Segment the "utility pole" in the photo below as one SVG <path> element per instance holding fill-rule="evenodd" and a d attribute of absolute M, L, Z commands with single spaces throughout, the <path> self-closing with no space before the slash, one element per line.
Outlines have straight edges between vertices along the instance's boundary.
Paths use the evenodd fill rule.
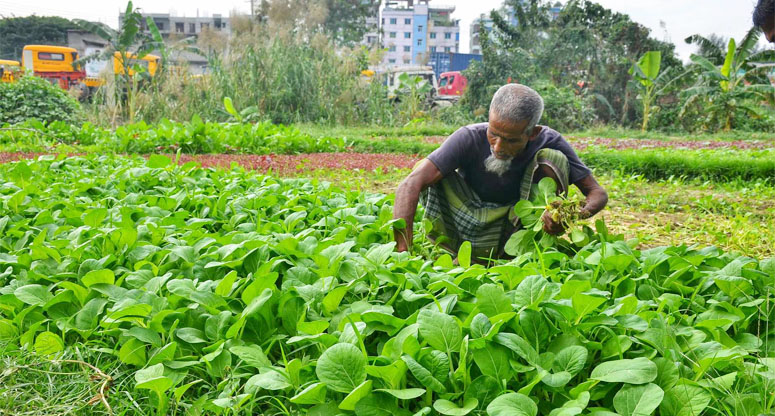
<path fill-rule="evenodd" d="M 250 0 L 251 8 L 251 20 L 255 20 L 255 12 L 254 1 L 256 0 Z"/>

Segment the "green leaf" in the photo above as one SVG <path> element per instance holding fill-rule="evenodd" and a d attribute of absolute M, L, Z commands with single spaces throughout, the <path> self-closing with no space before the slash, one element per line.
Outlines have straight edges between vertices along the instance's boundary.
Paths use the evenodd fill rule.
<path fill-rule="evenodd" d="M 108 210 L 105 208 L 96 208 L 87 211 L 84 217 L 84 224 L 92 228 L 97 228 L 101 225 L 103 221 L 108 215 Z"/>
<path fill-rule="evenodd" d="M 659 407 L 660 415 L 665 416 L 694 416 L 702 414 L 709 404 L 713 397 L 703 388 L 687 384 L 677 384 L 665 392 L 664 399 Z"/>
<path fill-rule="evenodd" d="M 43 306 L 54 297 L 48 290 L 46 287 L 35 284 L 31 284 L 16 288 L 13 293 L 16 298 L 27 304 L 35 306 Z"/>
<path fill-rule="evenodd" d="M 588 355 L 587 349 L 581 346 L 569 346 L 560 351 L 555 358 L 553 366 L 556 369 L 560 371 L 566 371 L 574 376 L 580 372 L 584 368 Z"/>
<path fill-rule="evenodd" d="M 378 392 L 383 392 L 401 400 L 409 400 L 414 399 L 420 397 L 425 394 L 426 390 L 422 388 L 409 388 L 405 389 L 377 389 L 373 391 Z"/>
<path fill-rule="evenodd" d="M 417 322 L 419 325 L 419 332 L 423 339 L 435 349 L 449 353 L 459 349 L 462 338 L 462 331 L 459 324 L 452 316 L 429 309 L 422 309 L 417 318 Z"/>
<path fill-rule="evenodd" d="M 490 416 L 536 416 L 538 411 L 537 406 L 531 399 L 524 395 L 519 393 L 509 393 L 497 397 L 487 406 L 487 414 Z"/>
<path fill-rule="evenodd" d="M 502 313 L 510 312 L 513 310 L 511 302 L 505 293 L 502 287 L 497 285 L 488 283 L 481 286 L 477 289 L 476 296 L 477 303 L 479 310 L 489 317 L 492 317 Z"/>
<path fill-rule="evenodd" d="M 469 268 L 471 264 L 471 249 L 472 249 L 470 241 L 464 241 L 460 246 L 458 250 L 458 257 L 457 255 L 459 265 L 464 268 Z"/>
<path fill-rule="evenodd" d="M 395 400 L 386 394 L 382 393 L 372 392 L 356 404 L 355 409 L 355 416 L 402 416 L 406 414 L 406 412 L 399 412 L 399 410 L 395 403 Z"/>
<path fill-rule="evenodd" d="M 372 380 L 366 380 L 357 387 L 349 394 L 345 397 L 339 405 L 338 408 L 344 410 L 354 410 L 357 403 L 366 396 L 372 391 Z"/>
<path fill-rule="evenodd" d="M 327 349 L 320 357 L 317 362 L 316 372 L 318 379 L 334 390 L 340 392 L 349 393 L 366 380 L 366 360 L 361 351 L 353 345 L 348 343 L 339 343 Z"/>
<path fill-rule="evenodd" d="M 149 158 L 147 164 L 148 167 L 153 169 L 160 168 L 164 168 L 172 164 L 172 160 L 168 157 L 164 155 L 153 154 Z"/>
<path fill-rule="evenodd" d="M 288 379 L 278 371 L 268 370 L 265 372 L 252 376 L 245 384 L 245 390 L 247 393 L 254 394 L 261 389 L 272 391 L 280 391 L 288 389 L 292 386 Z"/>
<path fill-rule="evenodd" d="M 403 355 L 401 358 L 406 364 L 413 376 L 426 388 L 439 393 L 446 393 L 446 388 L 443 383 L 436 379 L 432 373 L 411 357 L 407 355 Z"/>
<path fill-rule="evenodd" d="M 655 363 L 644 357 L 632 359 L 625 359 L 613 361 L 603 362 L 593 369 L 590 378 L 606 382 L 614 382 L 636 384 L 644 384 L 649 383 L 655 380 L 657 376 L 657 367 Z"/>
<path fill-rule="evenodd" d="M 135 387 L 139 389 L 148 389 L 154 391 L 160 397 L 164 396 L 165 392 L 173 385 L 173 380 L 165 376 L 164 375 L 164 364 L 157 364 L 140 370 L 135 373 L 136 386 Z"/>
<path fill-rule="evenodd" d="M 41 333 L 36 337 L 34 345 L 35 352 L 40 355 L 53 355 L 64 350 L 64 345 L 62 339 L 57 334 L 47 331 L 42 333 Z"/>
<path fill-rule="evenodd" d="M 515 297 L 514 302 L 517 309 L 536 305 L 544 299 L 548 282 L 543 276 L 537 275 L 530 275 L 520 282 L 515 291 Z"/>
<path fill-rule="evenodd" d="M 500 381 L 504 379 L 508 381 L 511 377 L 511 367 L 509 363 L 509 355 L 508 351 L 505 347 L 495 344 L 490 344 L 484 348 L 473 351 L 472 355 L 475 362 L 483 375 L 490 376 Z"/>
<path fill-rule="evenodd" d="M 323 383 L 314 383 L 289 399 L 292 403 L 299 404 L 303 404 L 307 405 L 325 403 L 326 397 L 326 385 Z"/>
<path fill-rule="evenodd" d="M 99 270 L 94 270 L 89 272 L 84 275 L 82 279 L 82 283 L 88 288 L 95 284 L 107 284 L 111 285 L 115 283 L 115 276 L 112 270 L 106 269 Z"/>
<path fill-rule="evenodd" d="M 436 411 L 444 415 L 453 416 L 464 416 L 468 414 L 474 410 L 478 405 L 478 399 L 469 399 L 465 401 L 462 407 L 459 407 L 454 403 L 450 401 L 442 399 L 439 399 L 434 402 L 433 407 Z"/>
<path fill-rule="evenodd" d="M 265 354 L 260 346 L 256 345 L 250 345 L 248 346 L 235 346 L 230 348 L 229 351 L 245 362 L 246 364 L 258 369 L 267 368 L 271 368 L 272 364 Z"/>
<path fill-rule="evenodd" d="M 642 385 L 626 385 L 620 389 L 614 397 L 613 402 L 615 410 L 622 416 L 649 416 L 654 412 L 662 401 L 664 394 L 663 390 L 653 383 Z"/>
<path fill-rule="evenodd" d="M 138 366 L 142 366 L 146 364 L 146 347 L 144 343 L 134 338 L 130 338 L 128 341 L 122 344 L 119 350 L 119 359 L 126 364 Z"/>
<path fill-rule="evenodd" d="M 509 333 L 500 333 L 494 336 L 494 341 L 510 349 L 532 366 L 539 366 L 539 355 L 529 343 L 517 334 Z"/>

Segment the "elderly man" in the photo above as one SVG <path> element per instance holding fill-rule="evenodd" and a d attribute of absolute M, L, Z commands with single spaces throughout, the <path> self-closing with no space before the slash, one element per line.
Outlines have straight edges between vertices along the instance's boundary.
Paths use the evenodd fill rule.
<path fill-rule="evenodd" d="M 754 25 L 762 29 L 768 42 L 775 43 L 775 0 L 759 0 L 754 10 L 753 17 L 753 21 Z"/>
<path fill-rule="evenodd" d="M 418 202 L 422 202 L 425 209 L 425 216 L 434 226 L 429 238 L 455 253 L 463 241 L 471 241 L 474 256 L 481 258 L 495 258 L 503 256 L 503 246 L 518 225 L 512 209 L 517 200 L 530 198 L 531 185 L 544 177 L 551 177 L 558 183 L 558 192 L 567 192 L 569 183 L 576 185 L 587 198 L 580 214 L 584 218 L 592 216 L 605 207 L 608 199 L 606 191 L 602 188 L 568 143 L 557 131 L 537 124 L 543 112 L 544 104 L 539 94 L 527 86 L 516 84 L 507 84 L 499 89 L 492 98 L 488 123 L 473 124 L 457 130 L 441 146 L 417 165 L 411 174 L 401 182 L 396 193 L 394 212 L 394 218 L 405 220 L 406 228 L 394 230 L 397 251 L 405 251 L 410 248 L 413 235 L 413 222 Z M 543 215 L 544 230 L 554 235 L 564 233 L 562 225 L 554 222 L 550 215 Z"/>

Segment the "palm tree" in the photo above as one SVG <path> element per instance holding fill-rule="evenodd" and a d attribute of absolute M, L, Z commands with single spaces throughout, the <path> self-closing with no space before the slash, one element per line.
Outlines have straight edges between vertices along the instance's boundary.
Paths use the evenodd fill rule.
<path fill-rule="evenodd" d="M 771 101 L 775 95 L 775 87 L 762 75 L 763 69 L 756 63 L 772 63 L 775 59 L 775 50 L 754 51 L 761 32 L 759 28 L 754 27 L 746 35 L 738 46 L 733 38 L 729 40 L 726 52 L 712 41 L 699 35 L 692 35 L 684 40 L 688 43 L 694 43 L 704 49 L 709 56 L 723 56 L 723 65 L 717 66 L 710 59 L 692 53 L 690 68 L 698 75 L 695 84 L 683 92 L 685 100 L 680 116 L 684 115 L 689 107 L 696 103 L 704 103 L 703 110 L 713 120 L 722 122 L 724 130 L 731 130 L 736 112 L 741 111 L 755 117 L 760 117 L 759 109 L 753 105 L 758 101 Z"/>

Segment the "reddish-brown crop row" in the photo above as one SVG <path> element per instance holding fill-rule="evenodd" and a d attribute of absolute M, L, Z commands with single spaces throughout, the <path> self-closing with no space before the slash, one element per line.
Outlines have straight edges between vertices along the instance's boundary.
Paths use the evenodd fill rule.
<path fill-rule="evenodd" d="M 379 169 L 385 172 L 393 168 L 405 169 L 413 166 L 421 158 L 414 155 L 390 154 L 334 153 L 315 153 L 313 154 L 291 155 L 235 155 L 231 154 L 197 155 L 182 155 L 179 163 L 186 163 L 190 161 L 198 162 L 204 167 L 221 167 L 228 168 L 232 163 L 236 163 L 246 168 L 264 172 L 271 171 L 280 175 L 319 169 L 344 169 L 353 170 L 358 169 L 370 171 Z M 24 159 L 34 159 L 43 153 L 19 153 L 0 153 L 0 163 L 4 163 Z M 174 159 L 174 154 L 168 156 Z"/>
<path fill-rule="evenodd" d="M 711 140 L 707 141 L 691 140 L 666 140 L 644 139 L 614 138 L 602 138 L 567 136 L 568 141 L 573 145 L 576 150 L 582 151 L 591 146 L 595 146 L 619 150 L 632 149 L 669 148 L 694 150 L 705 149 L 759 150 L 775 148 L 775 141 L 740 140 L 734 141 Z M 425 142 L 430 143 L 441 144 L 447 138 L 444 136 L 429 136 L 424 138 Z"/>

